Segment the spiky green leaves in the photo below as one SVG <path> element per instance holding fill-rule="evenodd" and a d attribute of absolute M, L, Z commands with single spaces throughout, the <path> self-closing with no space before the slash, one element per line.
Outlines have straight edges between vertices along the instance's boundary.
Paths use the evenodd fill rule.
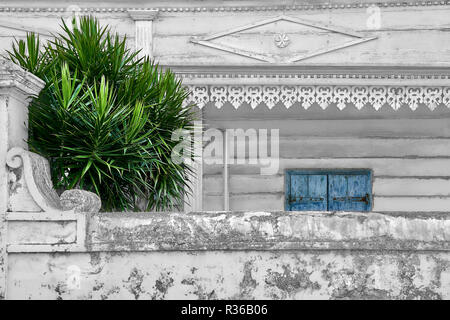
<path fill-rule="evenodd" d="M 13 62 L 21 66 L 25 69 L 39 77 L 43 78 L 49 71 L 52 68 L 53 62 L 50 57 L 50 52 L 46 49 L 41 48 L 39 36 L 33 33 L 27 33 L 26 41 L 20 40 L 15 39 L 11 51 L 6 51 L 8 55 L 7 57 Z"/>
<path fill-rule="evenodd" d="M 178 129 L 190 129 L 193 118 L 192 110 L 181 105 L 187 94 L 181 86 L 180 81 L 169 71 L 164 72 L 149 59 L 136 59 L 136 53 L 126 48 L 126 40 L 112 34 L 108 28 L 102 27 L 96 19 L 91 17 L 82 17 L 73 29 L 63 23 L 61 33 L 41 48 L 37 36 L 29 34 L 26 41 L 16 41 L 9 55 L 10 59 L 46 81 L 46 87 L 31 104 L 29 110 L 30 132 L 29 144 L 32 150 L 50 159 L 55 188 L 80 188 L 95 192 L 102 198 L 103 210 L 136 210 L 138 202 L 146 199 L 146 210 L 167 210 L 182 205 L 189 168 L 172 162 L 170 156 L 176 142 L 171 141 L 171 133 Z"/>

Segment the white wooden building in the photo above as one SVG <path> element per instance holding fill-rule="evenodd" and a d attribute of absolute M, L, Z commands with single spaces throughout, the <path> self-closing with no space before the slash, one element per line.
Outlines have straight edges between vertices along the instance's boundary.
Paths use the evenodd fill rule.
<path fill-rule="evenodd" d="M 73 15 L 93 14 L 129 39 L 132 44 L 179 74 L 192 93 L 189 99 L 199 106 L 199 117 L 205 129 L 279 130 L 279 166 L 275 174 L 261 175 L 259 162 L 238 164 L 231 158 L 220 164 L 197 164 L 198 179 L 193 183 L 194 194 L 189 200 L 188 211 L 221 210 L 346 210 L 346 202 L 352 210 L 405 213 L 441 213 L 450 210 L 450 1 L 386 1 L 376 3 L 367 0 L 291 1 L 132 1 L 126 2 L 109 0 L 100 4 L 85 1 L 64 5 L 56 1 L 3 1 L 0 7 L 0 51 L 9 48 L 12 37 L 24 37 L 27 31 L 36 31 L 44 38 L 57 30 L 61 17 L 67 19 Z"/>

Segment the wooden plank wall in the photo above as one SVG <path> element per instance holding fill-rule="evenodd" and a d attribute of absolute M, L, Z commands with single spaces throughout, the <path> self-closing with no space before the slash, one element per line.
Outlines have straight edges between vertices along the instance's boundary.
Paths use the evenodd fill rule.
<path fill-rule="evenodd" d="M 231 10 L 219 9 L 194 11 L 180 10 L 160 11 L 153 25 L 154 48 L 154 56 L 161 65 L 169 66 L 180 65 L 201 65 L 268 64 L 257 60 L 204 46 L 191 42 L 193 38 L 203 37 L 235 28 L 284 15 L 294 18 L 304 19 L 320 25 L 346 29 L 376 38 L 372 41 L 344 48 L 305 60 L 311 64 L 370 65 L 449 65 L 450 36 L 448 38 L 450 5 L 400 5 L 388 6 L 380 5 L 381 23 L 379 29 L 366 24 L 371 15 L 365 7 L 329 9 L 299 10 L 249 10 L 244 6 L 267 6 L 265 1 L 240 2 L 242 10 Z M 339 33 L 328 32 L 315 28 L 303 28 L 296 24 L 284 22 L 275 22 L 265 27 L 257 28 L 225 36 L 214 41 L 223 44 L 232 43 L 240 49 L 288 56 L 300 52 L 310 52 L 321 47 L 319 43 L 340 43 L 349 37 Z M 0 54 L 10 48 L 13 38 L 24 39 L 27 31 L 39 32 L 45 40 L 49 34 L 60 32 L 61 18 L 68 22 L 71 15 L 69 5 L 46 0 L 39 0 L 32 3 L 28 1 L 2 1 L 2 7 L 23 7 L 13 11 L 0 10 Z M 86 1 L 76 1 L 80 7 L 99 7 L 105 10 L 82 12 L 97 16 L 104 25 L 108 24 L 112 30 L 128 37 L 130 47 L 134 46 L 135 25 L 124 7 L 133 8 L 171 6 L 193 7 L 239 5 L 220 2 L 188 1 L 181 3 L 175 1 L 144 3 L 135 0 L 124 3 L 109 1 L 94 3 Z M 274 45 L 273 37 L 281 31 L 289 33 L 290 45 L 281 49 Z M 44 7 L 47 11 L 24 11 L 25 7 Z M 279 4 L 292 4 L 289 0 Z"/>
<path fill-rule="evenodd" d="M 0 12 L 0 55 L 5 54 L 5 50 L 10 50 L 14 39 L 21 40 L 26 39 L 27 32 L 34 32 L 39 34 L 42 43 L 54 38 L 50 35 L 61 33 L 62 19 L 67 24 L 71 22 L 71 14 L 67 12 L 16 12 Z M 135 34 L 135 24 L 127 12 L 110 12 L 106 13 L 85 13 L 96 16 L 99 19 L 102 26 L 108 26 L 114 32 L 119 33 L 121 37 L 127 36 L 127 44 L 130 48 L 134 48 Z"/>
<path fill-rule="evenodd" d="M 260 176 L 259 165 L 241 164 L 230 165 L 229 172 L 230 210 L 284 210 L 284 169 L 328 169 L 339 168 L 352 169 L 361 168 L 373 170 L 373 210 L 380 212 L 442 212 L 449 211 L 450 205 L 450 111 L 444 107 L 435 110 L 434 114 L 422 106 L 416 111 L 405 109 L 396 112 L 385 107 L 377 112 L 368 108 L 358 111 L 352 107 L 343 113 L 333 106 L 324 111 L 317 106 L 304 110 L 295 106 L 288 110 L 280 105 L 269 111 L 265 106 L 260 106 L 253 110 L 245 106 L 238 110 L 226 105 L 220 111 L 209 104 L 203 111 L 206 125 L 213 128 L 249 128 L 280 129 L 280 166 L 277 174 L 270 176 Z M 203 210 L 223 210 L 223 167 L 219 165 L 204 165 Z"/>
<path fill-rule="evenodd" d="M 155 55 L 163 65 L 206 64 L 236 64 L 259 63 L 257 60 L 203 46 L 190 42 L 191 37 L 203 37 L 278 16 L 282 14 L 328 26 L 346 28 L 356 32 L 367 33 L 378 38 L 369 42 L 352 46 L 305 60 L 309 63 L 322 64 L 333 64 L 337 63 L 345 65 L 355 64 L 384 65 L 423 65 L 429 62 L 442 64 L 449 63 L 449 44 L 448 29 L 450 22 L 449 18 L 450 6 L 392 7 L 381 6 L 381 27 L 377 29 L 366 26 L 370 15 L 365 8 L 334 9 L 328 10 L 244 11 L 203 12 L 163 13 L 155 23 L 154 38 Z M 342 40 L 342 35 L 331 34 L 322 30 L 311 28 L 304 29 L 294 25 L 279 22 L 271 24 L 265 28 L 261 27 L 218 38 L 213 42 L 237 47 L 249 51 L 287 55 L 303 50 L 310 51 L 323 36 L 330 42 Z M 282 50 L 273 46 L 273 38 L 280 29 L 289 34 L 291 44 Z"/>

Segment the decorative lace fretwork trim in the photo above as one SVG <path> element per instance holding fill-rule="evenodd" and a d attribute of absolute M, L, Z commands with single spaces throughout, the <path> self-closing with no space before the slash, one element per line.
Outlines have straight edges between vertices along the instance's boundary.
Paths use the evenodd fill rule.
<path fill-rule="evenodd" d="M 375 110 L 379 110 L 382 106 L 387 105 L 396 110 L 403 106 L 407 106 L 412 110 L 416 110 L 420 104 L 426 105 L 431 110 L 442 104 L 450 109 L 450 87 L 426 87 L 406 86 L 402 87 L 388 86 L 300 86 L 278 85 L 223 85 L 219 86 L 207 85 L 190 85 L 186 87 L 190 93 L 185 103 L 195 103 L 199 108 L 203 108 L 207 103 L 212 102 L 217 108 L 221 108 L 227 102 L 237 109 L 244 103 L 248 104 L 254 109 L 262 103 L 271 109 L 279 103 L 288 108 L 292 107 L 295 103 L 299 103 L 302 108 L 307 109 L 315 103 L 325 110 L 332 103 L 342 110 L 351 104 L 359 110 L 368 105 L 372 106 Z"/>

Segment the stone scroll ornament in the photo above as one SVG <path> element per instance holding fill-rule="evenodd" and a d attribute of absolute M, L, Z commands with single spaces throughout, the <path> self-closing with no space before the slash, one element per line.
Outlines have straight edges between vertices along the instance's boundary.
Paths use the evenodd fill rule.
<path fill-rule="evenodd" d="M 38 206 L 45 212 L 60 212 L 64 211 L 83 212 L 95 213 L 99 211 L 101 206 L 101 200 L 96 194 L 87 191 L 75 189 L 71 190 L 67 190 L 59 197 L 54 188 L 51 179 L 49 161 L 43 157 L 35 153 L 16 147 L 9 149 L 7 154 L 6 163 L 13 172 L 16 169 L 22 169 L 21 173 L 31 196 Z"/>

